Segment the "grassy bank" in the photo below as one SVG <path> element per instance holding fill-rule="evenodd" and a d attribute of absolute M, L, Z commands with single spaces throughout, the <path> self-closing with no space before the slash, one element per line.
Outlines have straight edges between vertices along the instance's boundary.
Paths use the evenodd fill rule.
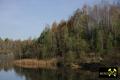
<path fill-rule="evenodd" d="M 55 69 L 56 68 L 56 64 L 57 60 L 55 59 L 44 60 L 32 59 L 24 59 L 20 60 L 16 60 L 13 62 L 15 66 L 27 68 L 42 68 L 51 69 Z"/>
<path fill-rule="evenodd" d="M 58 60 L 54 58 L 54 59 L 41 60 L 35 59 L 25 59 L 17 60 L 13 61 L 13 64 L 16 66 L 26 68 L 39 68 L 52 69 L 56 69 L 58 67 L 57 62 L 58 64 Z M 72 64 L 69 66 L 65 66 L 68 67 L 72 67 L 70 68 L 74 69 L 80 68 L 80 66 L 76 64 Z"/>

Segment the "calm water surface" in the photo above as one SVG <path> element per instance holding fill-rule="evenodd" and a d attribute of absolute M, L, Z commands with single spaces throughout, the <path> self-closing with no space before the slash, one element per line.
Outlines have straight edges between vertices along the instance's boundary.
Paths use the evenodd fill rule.
<path fill-rule="evenodd" d="M 8 60 L 9 61 L 11 61 L 4 58 L 2 58 L 4 57 L 0 58 L 0 80 L 112 80 L 110 79 L 103 79 L 99 78 L 98 73 L 99 72 L 93 72 L 86 70 L 74 70 L 62 68 L 56 69 L 38 69 L 22 68 L 14 66 L 9 62 L 7 62 Z M 120 79 L 112 79 L 115 80 L 120 80 Z M 6 61 L 3 61 L 6 60 Z"/>
<path fill-rule="evenodd" d="M 93 78 L 97 77 L 96 73 L 93 73 L 91 77 L 90 74 L 91 76 L 91 72 L 87 71 L 86 72 L 82 71 L 68 70 L 60 69 L 62 70 L 56 70 L 40 69 L 30 69 L 15 67 L 9 69 L 5 68 L 1 69 L 0 72 L 0 80 L 96 80 Z"/>
<path fill-rule="evenodd" d="M 0 80 L 25 80 L 25 76 L 21 76 L 17 75 L 15 71 L 13 70 L 6 71 L 2 70 L 0 72 Z"/>

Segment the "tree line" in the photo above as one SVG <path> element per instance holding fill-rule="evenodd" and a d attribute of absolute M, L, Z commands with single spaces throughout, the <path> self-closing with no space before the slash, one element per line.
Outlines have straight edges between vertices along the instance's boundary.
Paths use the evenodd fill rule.
<path fill-rule="evenodd" d="M 21 41 L 20 40 L 16 41 L 10 41 L 9 39 L 1 40 L 0 41 L 1 46 L 1 50 L 6 49 L 10 49 L 15 55 L 17 59 L 28 58 L 47 59 L 52 58 L 61 57 L 65 60 L 64 61 L 69 63 L 74 62 L 79 62 L 81 58 L 85 55 L 92 54 L 90 53 L 95 53 L 95 55 L 101 55 L 99 56 L 110 55 L 119 55 L 120 49 L 120 4 L 119 6 L 120 2 L 119 0 L 118 1 L 110 3 L 106 1 L 104 1 L 100 3 L 93 6 L 84 5 L 83 8 L 79 9 L 77 9 L 71 17 L 70 16 L 68 20 L 63 20 L 59 23 L 55 22 L 54 21 L 52 25 L 47 25 L 41 34 L 37 39 Z"/>

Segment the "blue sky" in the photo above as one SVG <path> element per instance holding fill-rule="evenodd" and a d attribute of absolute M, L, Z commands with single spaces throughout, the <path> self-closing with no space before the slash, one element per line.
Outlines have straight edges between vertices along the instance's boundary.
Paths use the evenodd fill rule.
<path fill-rule="evenodd" d="M 46 24 L 50 24 L 51 25 L 53 21 L 59 22 L 63 19 L 68 19 L 73 13 L 77 8 L 81 8 L 84 4 L 92 4 L 97 3 L 95 2 L 99 0 L 0 0 L 0 37 L 3 38 L 7 38 L 7 37 L 14 40 L 17 39 L 21 39 L 23 40 L 29 38 L 29 37 L 33 38 L 37 38 L 43 30 L 44 29 Z"/>

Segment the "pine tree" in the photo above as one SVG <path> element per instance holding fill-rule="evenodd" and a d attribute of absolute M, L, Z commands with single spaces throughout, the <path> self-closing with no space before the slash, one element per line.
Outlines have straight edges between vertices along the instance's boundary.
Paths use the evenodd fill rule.
<path fill-rule="evenodd" d="M 111 33 L 109 33 L 108 36 L 106 44 L 107 52 L 108 53 L 110 53 L 112 51 L 113 45 L 113 38 Z"/>
<path fill-rule="evenodd" d="M 95 41 L 96 47 L 96 51 L 99 53 L 103 53 L 103 31 L 99 30 L 96 30 L 96 43 Z"/>

